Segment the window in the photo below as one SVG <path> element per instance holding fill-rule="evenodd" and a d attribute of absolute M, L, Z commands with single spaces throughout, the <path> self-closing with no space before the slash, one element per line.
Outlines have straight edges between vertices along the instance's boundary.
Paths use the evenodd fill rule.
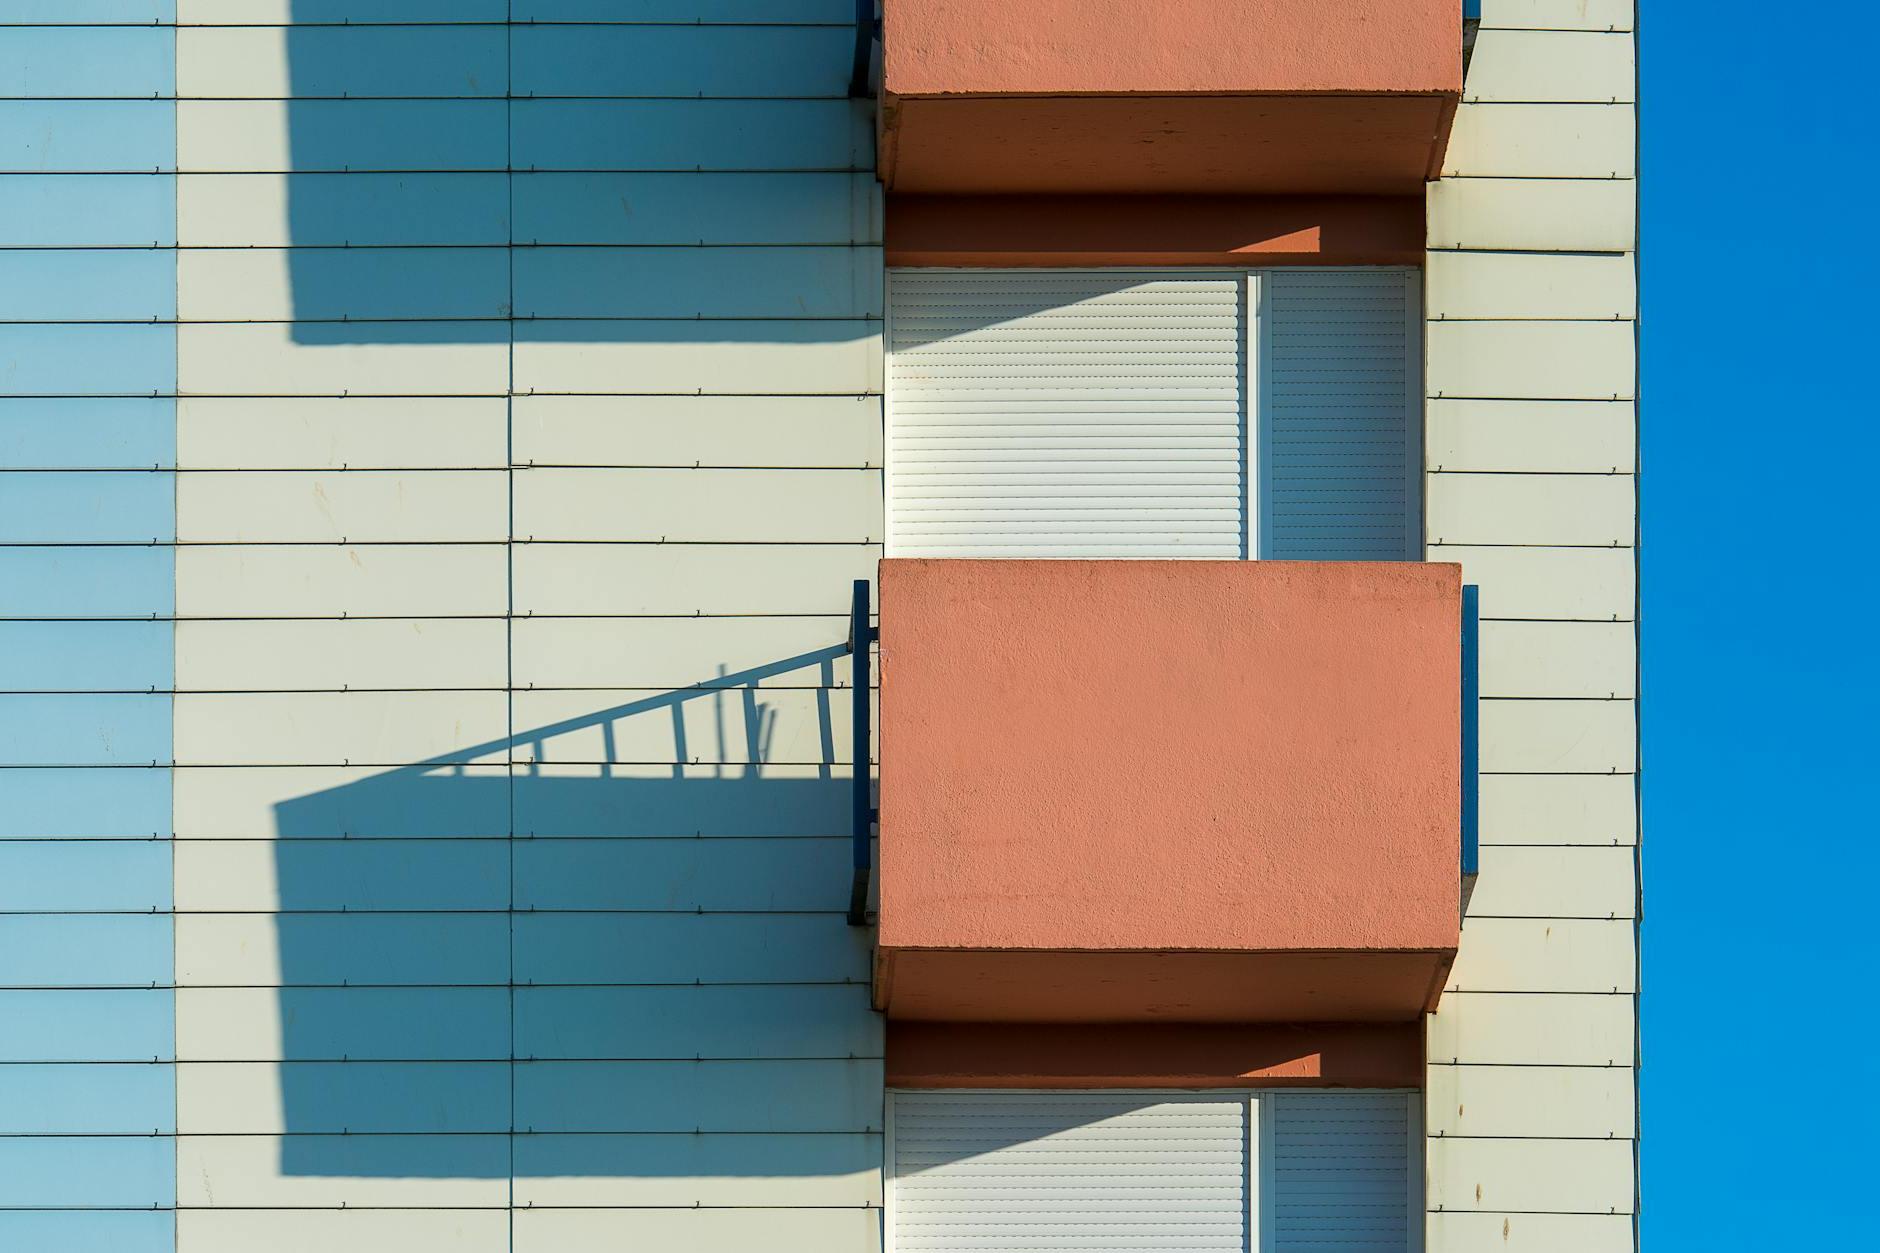
<path fill-rule="evenodd" d="M 1391 268 L 1295 268 L 1252 272 L 902 269 L 889 273 L 887 502 L 890 555 L 948 557 L 1157 557 L 1400 560 L 1421 558 L 1421 310 L 1418 272 Z"/>
<path fill-rule="evenodd" d="M 887 1153 L 889 1253 L 1020 1253 L 1040 1249 L 1189 1251 L 1242 1249 L 1251 1253 L 1410 1253 L 1421 1248 L 1423 1210 L 1419 1098 L 1415 1093 L 1367 1091 L 1293 1091 L 1271 1092 L 931 1090 L 890 1092 Z"/>

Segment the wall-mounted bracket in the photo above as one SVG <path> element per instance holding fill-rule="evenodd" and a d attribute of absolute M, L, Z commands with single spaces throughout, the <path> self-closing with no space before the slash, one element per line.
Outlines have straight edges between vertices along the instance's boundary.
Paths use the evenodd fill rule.
<path fill-rule="evenodd" d="M 872 870 L 873 829 L 879 813 L 873 802 L 871 780 L 871 683 L 870 670 L 871 648 L 879 639 L 879 629 L 870 624 L 870 581 L 857 579 L 853 584 L 850 629 L 846 647 L 852 657 L 851 677 L 852 705 L 852 875 L 847 920 L 850 925 L 861 926 L 867 924 L 867 906 Z"/>

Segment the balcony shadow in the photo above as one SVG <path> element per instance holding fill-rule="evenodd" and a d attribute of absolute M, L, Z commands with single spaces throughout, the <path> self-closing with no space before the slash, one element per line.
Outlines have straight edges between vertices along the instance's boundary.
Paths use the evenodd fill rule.
<path fill-rule="evenodd" d="M 287 212 L 293 342 L 306 345 L 487 343 L 813 343 L 871 338 L 882 314 L 872 103 L 846 97 L 854 34 L 829 5 L 810 8 L 811 22 L 758 25 L 504 20 L 505 6 L 467 5 L 456 25 L 437 20 L 438 5 L 405 26 L 377 0 L 294 0 L 286 41 L 289 71 Z M 596 14 L 605 6 L 516 5 L 521 12 Z"/>
<path fill-rule="evenodd" d="M 591 713 L 276 804 L 283 1174 L 419 1178 L 808 1176 L 864 1173 L 879 1166 L 881 1024 L 869 1005 L 867 935 L 846 925 L 850 782 L 836 758 L 831 648 Z M 881 279 L 871 104 L 846 98 L 853 29 L 839 21 L 765 25 L 519 24 L 533 10 L 599 13 L 608 6 L 295 0 L 288 32 L 287 333 L 295 345 L 589 344 L 791 346 L 866 341 L 879 333 Z M 809 766 L 774 766 L 765 743 L 763 682 L 817 685 L 822 754 Z M 614 745 L 667 732 L 666 761 L 688 762 L 685 712 L 734 701 L 746 742 L 721 765 L 635 766 Z M 597 739 L 599 752 L 558 753 L 558 739 Z"/>
<path fill-rule="evenodd" d="M 666 1177 L 850 1175 L 872 1170 L 880 1159 L 881 1025 L 869 1002 L 870 934 L 847 925 L 850 782 L 831 708 L 836 646 L 575 717 L 279 803 L 276 809 L 283 1175 L 389 1177 L 631 1176 Z M 689 761 L 682 727 L 716 705 L 743 710 L 748 765 L 617 766 L 615 746 L 670 734 L 672 763 Z M 765 682 L 817 684 L 819 763 L 770 766 Z M 603 752 L 567 753 L 597 736 Z"/>

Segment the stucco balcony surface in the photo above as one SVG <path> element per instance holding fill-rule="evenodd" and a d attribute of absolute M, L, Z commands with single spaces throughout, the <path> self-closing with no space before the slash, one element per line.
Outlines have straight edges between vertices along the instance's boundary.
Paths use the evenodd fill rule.
<path fill-rule="evenodd" d="M 880 567 L 880 896 L 875 1001 L 892 1018 L 936 1021 L 1123 1022 L 1405 1021 L 1433 1008 L 1460 941 L 1460 571 L 1447 563 L 889 560 Z"/>
<path fill-rule="evenodd" d="M 878 171 L 891 191 L 928 193 L 1405 194 L 1438 172 L 1462 85 L 1462 15 L 1458 0 L 1031 0 L 884 0 Z"/>

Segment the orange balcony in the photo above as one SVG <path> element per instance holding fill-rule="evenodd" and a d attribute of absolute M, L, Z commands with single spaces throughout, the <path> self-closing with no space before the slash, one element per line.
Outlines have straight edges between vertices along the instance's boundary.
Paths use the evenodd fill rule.
<path fill-rule="evenodd" d="M 1374 1022 L 1410 1020 L 1433 1007 L 1460 939 L 1462 585 L 1454 564 L 1165 561 L 885 560 L 880 578 L 880 903 L 874 997 L 891 1019 L 1002 1022 Z"/>
<path fill-rule="evenodd" d="M 878 175 L 891 191 L 932 193 L 1399 194 L 1418 191 L 1439 168 L 1462 83 L 1462 6 L 1453 0 L 907 0 L 883 0 Z"/>

